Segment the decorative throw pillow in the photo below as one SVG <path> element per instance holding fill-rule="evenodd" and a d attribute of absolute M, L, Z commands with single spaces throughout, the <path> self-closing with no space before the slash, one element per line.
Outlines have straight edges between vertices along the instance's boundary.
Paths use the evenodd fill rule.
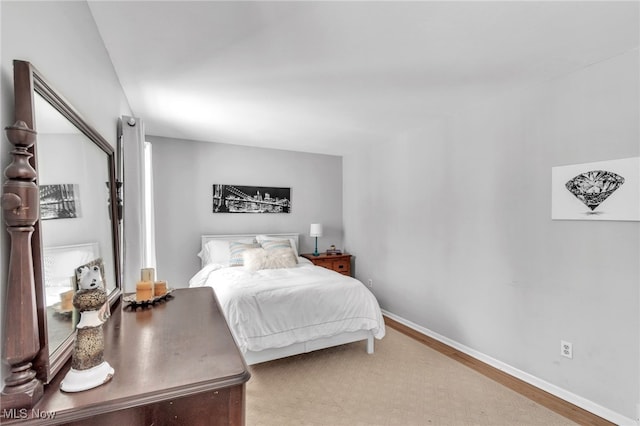
<path fill-rule="evenodd" d="M 291 268 L 297 266 L 297 259 L 292 248 L 278 248 L 276 249 L 266 250 L 268 255 L 267 256 L 267 262 L 264 269 L 274 269 Z"/>
<path fill-rule="evenodd" d="M 229 243 L 229 249 L 230 255 L 229 266 L 242 266 L 244 262 L 243 258 L 243 254 L 246 250 L 256 248 L 261 248 L 260 244 L 254 243 L 243 243 L 234 241 Z"/>
<path fill-rule="evenodd" d="M 296 258 L 291 248 L 283 248 L 268 250 L 262 248 L 246 249 L 243 254 L 245 268 L 250 271 L 254 271 L 266 269 L 278 269 L 295 267 L 297 263 Z"/>
<path fill-rule="evenodd" d="M 297 258 L 298 254 L 298 242 L 296 238 L 288 238 L 272 236 L 262 234 L 260 235 L 256 235 L 256 241 L 262 244 L 265 241 L 288 241 L 296 256 Z"/>
<path fill-rule="evenodd" d="M 267 250 L 288 249 L 292 251 L 294 258 L 297 264 L 297 254 L 295 250 L 294 245 L 290 240 L 284 239 L 277 240 L 266 240 L 260 241 L 261 247 Z"/>

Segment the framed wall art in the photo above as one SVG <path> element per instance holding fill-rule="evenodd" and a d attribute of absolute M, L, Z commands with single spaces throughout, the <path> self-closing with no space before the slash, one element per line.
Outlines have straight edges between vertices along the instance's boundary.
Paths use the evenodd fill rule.
<path fill-rule="evenodd" d="M 52 184 L 48 185 L 39 185 L 40 203 L 40 214 L 42 220 L 72 218 L 80 217 L 78 192 L 78 185 L 72 184 Z"/>
<path fill-rule="evenodd" d="M 213 184 L 213 213 L 290 213 L 291 209 L 291 188 L 286 188 L 255 186 L 227 185 L 222 184 Z"/>
<path fill-rule="evenodd" d="M 601 220 L 640 221 L 640 157 L 554 167 L 552 167 L 552 219 L 579 220 Z"/>

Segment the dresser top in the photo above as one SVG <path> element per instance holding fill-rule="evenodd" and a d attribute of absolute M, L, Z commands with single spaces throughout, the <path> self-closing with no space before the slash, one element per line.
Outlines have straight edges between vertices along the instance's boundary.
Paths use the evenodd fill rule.
<path fill-rule="evenodd" d="M 207 287 L 201 288 L 179 289 L 172 292 L 173 298 L 152 307 L 134 310 L 117 306 L 104 327 L 105 335 L 105 347 L 104 358 L 115 370 L 113 378 L 105 384 L 90 390 L 76 393 L 66 393 L 59 390 L 60 382 L 68 370 L 68 364 L 45 389 L 45 395 L 34 408 L 42 412 L 56 413 L 54 422 L 71 421 L 78 418 L 80 409 L 85 417 L 88 410 L 94 415 L 125 408 L 245 383 L 250 377 L 250 373 L 233 339 L 212 288 Z"/>

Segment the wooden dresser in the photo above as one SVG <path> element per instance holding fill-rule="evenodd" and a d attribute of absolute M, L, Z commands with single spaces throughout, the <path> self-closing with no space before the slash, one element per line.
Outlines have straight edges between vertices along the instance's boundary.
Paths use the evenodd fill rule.
<path fill-rule="evenodd" d="M 345 275 L 351 276 L 351 259 L 352 255 L 348 254 L 336 254 L 328 255 L 325 253 L 320 253 L 317 257 L 312 254 L 300 254 L 305 258 L 311 261 L 313 264 L 330 269 Z"/>
<path fill-rule="evenodd" d="M 149 308 L 133 310 L 116 307 L 105 325 L 105 359 L 115 370 L 115 375 L 108 383 L 87 391 L 76 393 L 64 393 L 59 390 L 59 385 L 70 365 L 65 367 L 45 389 L 45 395 L 33 408 L 6 413 L 0 419 L 3 425 L 18 424 L 124 425 L 244 425 L 245 384 L 251 375 L 234 341 L 211 288 L 175 289 L 172 299 Z"/>

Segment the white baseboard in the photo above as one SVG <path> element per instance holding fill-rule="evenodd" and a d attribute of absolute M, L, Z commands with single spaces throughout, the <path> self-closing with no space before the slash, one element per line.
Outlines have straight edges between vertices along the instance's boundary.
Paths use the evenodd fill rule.
<path fill-rule="evenodd" d="M 518 369 L 457 342 L 385 310 L 382 311 L 384 315 L 416 331 L 434 339 L 460 351 L 480 361 L 506 373 L 581 408 L 618 425 L 625 426 L 640 426 L 640 422 L 629 418 L 584 398 Z M 640 404 L 637 410 L 640 417 Z"/>

